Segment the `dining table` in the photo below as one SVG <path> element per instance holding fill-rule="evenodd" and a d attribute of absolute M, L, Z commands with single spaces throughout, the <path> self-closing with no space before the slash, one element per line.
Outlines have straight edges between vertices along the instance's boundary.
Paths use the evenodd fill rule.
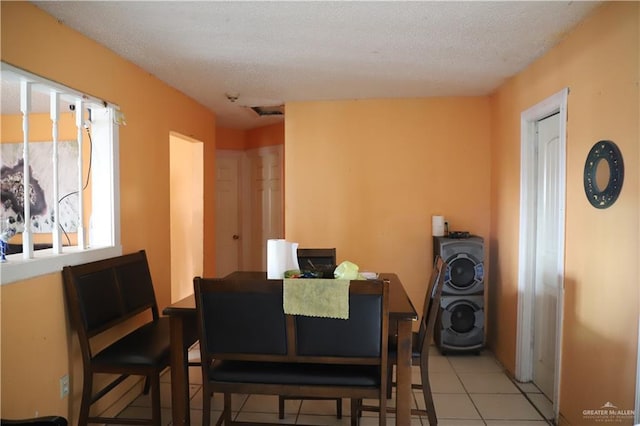
<path fill-rule="evenodd" d="M 174 426 L 190 426 L 190 420 L 188 370 L 188 350 L 197 340 L 197 318 L 194 294 L 192 294 L 170 305 L 163 309 L 163 314 L 169 318 L 170 326 L 170 349 L 172 420 Z M 413 322 L 417 320 L 417 313 L 396 273 L 379 273 L 378 279 L 389 280 L 389 309 L 390 333 L 397 333 L 396 396 L 396 425 L 408 426 L 411 421 L 411 410 L 412 392 L 411 388 L 412 344 L 412 336 Z M 223 278 L 238 280 L 247 279 L 266 279 L 266 272 L 250 271 L 236 271 Z"/>

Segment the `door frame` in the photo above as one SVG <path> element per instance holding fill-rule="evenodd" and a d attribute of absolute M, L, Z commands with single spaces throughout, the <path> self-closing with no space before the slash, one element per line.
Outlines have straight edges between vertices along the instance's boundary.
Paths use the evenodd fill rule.
<path fill-rule="evenodd" d="M 638 331 L 638 341 L 637 345 L 638 349 L 637 356 L 636 382 L 635 406 L 634 415 L 634 424 L 640 424 L 640 318 L 639 316 Z"/>
<path fill-rule="evenodd" d="M 521 113 L 521 165 L 520 188 L 519 270 L 518 277 L 518 318 L 516 352 L 516 379 L 522 382 L 530 382 L 533 378 L 534 355 L 533 350 L 533 338 L 535 298 L 535 246 L 530 242 L 535 240 L 536 215 L 537 149 L 536 122 L 557 112 L 559 116 L 560 169 L 559 196 L 562 200 L 559 204 L 557 245 L 559 256 L 557 267 L 561 275 L 560 280 L 562 285 L 558 295 L 556 341 L 556 353 L 553 396 L 554 416 L 557 420 L 559 413 L 559 393 L 562 346 L 562 327 L 564 291 L 564 253 L 565 231 L 566 179 L 566 133 L 568 88 L 565 88 Z"/>

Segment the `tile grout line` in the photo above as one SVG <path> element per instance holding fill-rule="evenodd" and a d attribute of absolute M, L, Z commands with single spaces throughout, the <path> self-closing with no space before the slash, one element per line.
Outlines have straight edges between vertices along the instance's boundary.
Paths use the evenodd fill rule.
<path fill-rule="evenodd" d="M 518 386 L 517 381 L 509 374 L 505 370 L 505 374 L 514 385 L 524 397 L 533 407 L 547 424 L 554 426 L 556 422 L 552 419 L 547 419 L 546 417 L 537 406 L 529 397 L 527 392 L 526 392 Z M 539 389 L 532 381 L 527 383 L 531 383 Z M 542 392 L 539 393 L 543 395 L 548 399 Z M 525 383 L 524 381 L 519 383 Z"/>
<path fill-rule="evenodd" d="M 459 381 L 467 396 L 470 401 L 475 409 L 481 420 L 484 424 L 486 426 L 487 424 L 485 420 L 475 402 L 471 396 L 471 395 L 464 383 L 462 379 L 459 375 L 459 373 L 452 363 L 450 362 L 448 357 L 446 357 L 449 364 L 454 372 L 456 377 Z"/>
<path fill-rule="evenodd" d="M 545 423 L 554 426 L 555 424 L 551 420 L 546 418 L 545 416 L 533 401 L 531 400 L 526 392 L 518 386 L 516 382 L 507 371 L 502 364 L 495 360 L 501 369 L 500 373 L 507 377 L 521 394 L 522 394 L 527 401 L 534 409 L 538 413 Z M 474 407 L 480 416 L 484 424 L 487 425 L 487 420 L 495 420 L 493 419 L 485 419 L 480 412 L 471 395 L 459 374 L 458 370 L 449 362 L 458 379 L 459 379 L 462 386 Z M 499 395 L 503 393 L 486 393 L 489 394 L 494 394 Z M 446 361 L 449 361 L 448 356 Z M 547 396 L 541 393 L 542 395 Z"/>

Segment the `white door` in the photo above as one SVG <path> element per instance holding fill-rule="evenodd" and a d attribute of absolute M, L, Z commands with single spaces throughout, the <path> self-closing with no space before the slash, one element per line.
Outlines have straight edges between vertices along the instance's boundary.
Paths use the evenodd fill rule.
<path fill-rule="evenodd" d="M 241 269 L 241 252 L 242 248 L 241 241 L 240 188 L 241 154 L 223 153 L 219 151 L 216 160 L 216 276 L 223 277 L 230 273 Z"/>
<path fill-rule="evenodd" d="M 262 148 L 250 153 L 251 181 L 251 220 L 252 237 L 251 252 L 251 268 L 266 271 L 266 240 L 271 239 L 284 238 L 282 163 L 282 147 L 274 147 Z"/>
<path fill-rule="evenodd" d="M 533 381 L 550 400 L 554 400 L 554 381 L 556 372 L 558 320 L 558 300 L 561 289 L 562 272 L 559 268 L 558 234 L 560 230 L 560 212 L 563 201 L 560 196 L 561 160 L 559 132 L 559 114 L 555 114 L 537 122 L 537 174 L 535 258 L 535 288 L 533 368 Z"/>

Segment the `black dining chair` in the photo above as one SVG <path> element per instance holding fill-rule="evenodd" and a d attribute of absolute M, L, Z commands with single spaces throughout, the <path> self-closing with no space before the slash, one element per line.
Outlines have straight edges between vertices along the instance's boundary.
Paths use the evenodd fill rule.
<path fill-rule="evenodd" d="M 417 389 L 422 391 L 426 409 L 411 409 L 411 415 L 427 416 L 430 426 L 437 426 L 437 418 L 430 385 L 428 368 L 429 358 L 429 351 L 433 337 L 434 329 L 439 309 L 444 282 L 445 263 L 441 257 L 437 254 L 425 296 L 419 330 L 412 333 L 412 364 L 420 367 L 421 383 L 412 383 L 412 389 Z M 397 363 L 397 341 L 390 339 L 389 344 L 388 367 L 388 384 L 387 395 L 390 399 L 392 392 L 392 388 L 396 383 L 391 381 L 393 368 Z M 361 411 L 377 411 L 377 406 L 361 405 Z M 387 407 L 388 412 L 395 412 L 394 407 Z"/>

